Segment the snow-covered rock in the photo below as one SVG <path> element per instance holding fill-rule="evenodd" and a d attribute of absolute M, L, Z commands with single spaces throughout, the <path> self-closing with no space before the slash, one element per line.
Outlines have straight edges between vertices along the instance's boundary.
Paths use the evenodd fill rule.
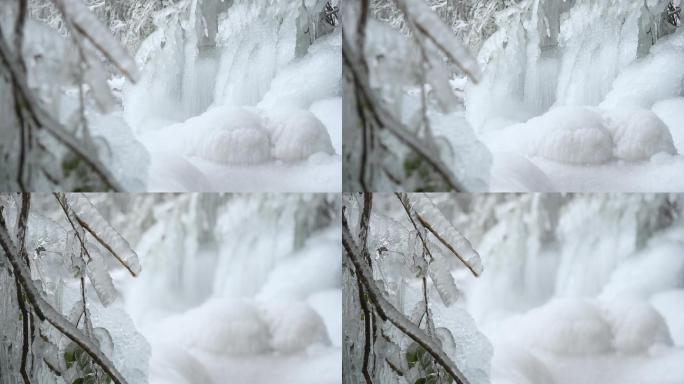
<path fill-rule="evenodd" d="M 189 154 L 219 163 L 232 164 L 252 164 L 264 162 L 270 159 L 270 139 L 268 133 L 263 127 L 262 121 L 257 114 L 245 108 L 237 107 L 219 107 L 206 112 L 201 117 L 201 122 L 205 126 L 200 126 L 191 121 L 199 118 L 191 119 L 186 122 L 187 128 L 198 132 L 199 136 Z"/>
<path fill-rule="evenodd" d="M 175 343 L 158 340 L 155 342 L 150 361 L 150 384 L 183 384 L 204 383 L 209 384 L 213 383 L 205 367 L 190 353 L 183 348 Z"/>
<path fill-rule="evenodd" d="M 598 164 L 606 162 L 612 158 L 613 144 L 610 134 L 604 126 L 600 115 L 594 111 L 587 108 L 573 106 L 555 108 L 541 116 L 531 119 L 527 123 L 528 127 L 536 133 L 531 146 L 531 155 L 538 156 L 559 162 L 575 164 Z"/>
<path fill-rule="evenodd" d="M 492 382 L 498 384 L 535 384 L 539 383 L 550 384 L 554 384 L 555 382 L 550 372 L 544 363 L 532 353 L 524 348 L 518 345 L 510 343 L 503 343 L 495 345 L 494 354 L 492 361 Z"/>
<path fill-rule="evenodd" d="M 684 289 L 678 289 L 676 290 L 664 291 L 653 296 L 650 301 L 653 306 L 662 316 L 665 320 L 669 329 L 669 332 L 675 345 L 680 347 L 684 346 Z"/>
<path fill-rule="evenodd" d="M 654 155 L 662 152 L 670 154 L 677 154 L 674 146 L 672 137 L 668 128 L 662 120 L 654 113 L 649 110 L 633 109 L 612 109 L 604 112 L 604 118 L 605 126 L 611 134 L 614 145 L 614 156 L 620 159 L 631 161 L 648 160 Z"/>
<path fill-rule="evenodd" d="M 675 146 L 679 153 L 684 153 L 684 97 L 679 97 L 661 101 L 654 104 L 652 110 L 668 127 Z"/>
<path fill-rule="evenodd" d="M 188 311 L 172 322 L 177 331 L 183 333 L 183 344 L 189 347 L 195 348 L 216 354 L 227 355 L 238 355 L 243 356 L 264 353 L 270 349 L 270 337 L 269 324 L 262 319 L 260 311 L 251 303 L 247 301 L 227 299 L 211 299 L 203 304 Z"/>
<path fill-rule="evenodd" d="M 276 351 L 287 354 L 301 351 L 312 345 L 317 344 L 329 345 L 330 342 L 325 325 L 319 314 L 315 311 L 305 302 L 276 302 L 272 301 L 261 305 L 263 317 L 268 325 L 270 331 L 271 337 L 270 341 L 272 348 Z"/>
<path fill-rule="evenodd" d="M 335 154 L 328 131 L 321 121 L 312 113 L 306 110 L 295 110 L 282 110 L 271 113 L 269 119 L 272 144 L 272 154 L 274 158 L 286 161 L 293 161 L 306 159 L 310 156 L 315 153 L 321 152 L 329 154 Z"/>
<path fill-rule="evenodd" d="M 672 342 L 665 319 L 648 303 L 636 300 L 617 300 L 601 304 L 605 318 L 611 326 L 613 337 L 613 345 L 616 351 L 627 354 L 639 354 L 648 352 L 649 348 L 657 344 L 672 345 Z"/>
<path fill-rule="evenodd" d="M 613 347 L 612 342 L 612 336 L 610 324 L 604 318 L 601 312 L 595 305 L 588 301 L 580 299 L 568 299 L 555 299 L 540 307 L 534 309 L 524 315 L 524 319 L 519 324 L 520 337 L 534 347 L 561 355 L 587 355 L 598 354 L 611 351 Z"/>

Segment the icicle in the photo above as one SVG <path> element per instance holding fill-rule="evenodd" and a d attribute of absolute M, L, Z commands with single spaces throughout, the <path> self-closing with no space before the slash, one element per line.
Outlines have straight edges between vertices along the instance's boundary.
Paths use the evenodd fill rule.
<path fill-rule="evenodd" d="M 421 223 L 431 232 L 436 236 L 437 240 L 445 246 L 448 250 L 459 258 L 472 272 L 475 276 L 479 276 L 482 271 L 482 266 L 479 254 L 473 248 L 469 241 L 452 225 L 447 220 L 431 200 L 426 196 L 422 194 L 407 194 L 408 199 L 411 207 L 416 213 Z"/>
<path fill-rule="evenodd" d="M 116 300 L 117 292 L 114 286 L 106 265 L 104 261 L 104 258 L 97 246 L 90 246 L 88 247 L 91 257 L 86 266 L 86 273 L 91 283 L 95 290 L 98 297 L 104 306 L 107 306 Z"/>
<path fill-rule="evenodd" d="M 138 275 L 141 269 L 137 255 L 126 240 L 115 230 L 99 212 L 91 202 L 83 194 L 67 194 L 66 197 L 68 204 L 78 218 L 79 223 L 108 251 L 134 276 Z"/>

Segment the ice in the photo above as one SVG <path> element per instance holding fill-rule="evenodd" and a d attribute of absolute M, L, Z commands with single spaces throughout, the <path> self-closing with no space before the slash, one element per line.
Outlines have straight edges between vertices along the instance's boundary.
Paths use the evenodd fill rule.
<path fill-rule="evenodd" d="M 589 301 L 581 299 L 556 299 L 523 315 L 522 318 L 513 319 L 508 332 L 514 333 L 513 339 L 543 350 L 559 355 L 591 355 L 607 353 L 613 350 L 613 343 L 611 326 L 602 315 L 601 310 Z"/>
<path fill-rule="evenodd" d="M 649 160 L 653 155 L 660 153 L 677 154 L 669 129 L 661 119 L 654 113 L 648 110 L 634 109 L 614 109 L 606 112 L 604 116 L 606 129 L 611 133 L 614 144 L 613 154 L 617 158 L 629 161 Z"/>
<path fill-rule="evenodd" d="M 272 153 L 274 158 L 286 161 L 293 161 L 306 159 L 313 154 L 320 152 L 328 154 L 335 154 L 327 129 L 315 115 L 308 111 L 302 110 L 293 110 L 285 112 L 281 111 L 274 113 L 279 116 L 270 120 L 271 139 L 273 144 Z"/>
<path fill-rule="evenodd" d="M 341 263 L 337 252 L 340 242 L 340 232 L 338 226 L 324 232 L 309 239 L 303 248 L 278 265 L 268 276 L 266 281 L 256 297 L 261 300 L 291 299 L 303 300 L 312 292 L 320 291 L 333 288 L 339 285 L 341 277 Z M 328 256 L 321 258 L 321 253 Z M 298 279 L 291 279 L 296 275 Z"/>
<path fill-rule="evenodd" d="M 679 347 L 684 346 L 684 306 L 682 305 L 684 302 L 684 289 L 677 289 L 675 290 L 663 291 L 652 296 L 650 300 L 651 305 L 656 309 L 665 320 L 669 329 L 669 332 L 675 345 Z"/>
<path fill-rule="evenodd" d="M 79 0 L 61 0 L 60 2 L 64 12 L 77 30 L 105 55 L 117 68 L 133 82 L 137 81 L 139 77 L 139 73 L 136 63 L 120 42 L 118 42 L 105 27 L 88 8 L 88 7 Z"/>
<path fill-rule="evenodd" d="M 335 153 L 340 154 L 342 153 L 342 97 L 336 97 L 322 100 L 314 103 L 309 110 L 327 127 L 328 131 Z"/>
<path fill-rule="evenodd" d="M 633 257 L 621 263 L 611 276 L 609 281 L 602 290 L 600 297 L 606 299 L 614 299 L 622 297 L 629 297 L 647 300 L 656 293 L 681 286 L 681 282 L 684 277 L 684 261 L 681 257 L 681 244 L 677 243 L 653 241 L 651 245 Z"/>
<path fill-rule="evenodd" d="M 613 346 L 619 353 L 630 354 L 643 354 L 648 352 L 649 348 L 657 344 L 668 345 L 672 345 L 672 341 L 665 321 L 661 315 L 648 303 L 636 301 L 622 301 L 618 300 L 609 302 L 602 304 L 602 309 L 605 317 L 611 326 L 613 337 Z"/>
<path fill-rule="evenodd" d="M 270 345 L 277 352 L 285 354 L 290 354 L 302 351 L 315 344 L 330 344 L 325 324 L 318 313 L 311 308 L 306 302 L 293 302 L 282 301 L 259 305 L 262 312 L 262 317 L 267 324 L 270 331 Z"/>
<path fill-rule="evenodd" d="M 175 343 L 160 341 L 152 351 L 150 362 L 150 384 L 191 384 L 199 382 L 209 384 L 213 383 L 207 370 L 191 353 L 186 351 L 183 347 Z"/>
<path fill-rule="evenodd" d="M 214 189 L 211 183 L 204 173 L 184 157 L 175 153 L 168 151 L 159 151 L 151 154 L 152 162 L 149 169 L 148 190 L 151 192 L 177 192 L 208 191 Z"/>
<path fill-rule="evenodd" d="M 539 383 L 554 384 L 555 382 L 551 373 L 544 363 L 531 352 L 524 347 L 514 343 L 501 343 L 496 345 L 492 362 L 492 384 L 535 384 Z"/>
<path fill-rule="evenodd" d="M 668 127 L 673 139 L 674 145 L 679 153 L 684 153 L 684 98 L 680 97 L 678 98 L 668 99 L 660 101 L 654 104 L 652 110 Z"/>
<path fill-rule="evenodd" d="M 140 273 L 141 269 L 137 255 L 126 240 L 115 230 L 84 195 L 80 194 L 66 194 L 66 199 L 70 206 L 83 224 L 84 228 L 93 235 L 98 242 L 127 269 L 134 276 Z"/>
<path fill-rule="evenodd" d="M 266 352 L 271 348 L 269 324 L 262 317 L 257 307 L 248 301 L 225 299 L 213 299 L 175 318 L 169 319 L 165 326 L 175 329 L 184 329 L 182 338 L 184 346 L 194 348 L 220 355 L 253 355 Z"/>
<path fill-rule="evenodd" d="M 564 163 L 579 164 L 599 164 L 607 161 L 613 157 L 613 144 L 610 134 L 605 127 L 598 113 L 582 107 L 561 107 L 552 110 L 540 117 L 533 118 L 527 122 L 528 128 L 539 135 L 531 142 L 530 155 L 538 156 Z"/>
<path fill-rule="evenodd" d="M 188 152 L 189 155 L 197 156 L 220 163 L 235 164 L 251 164 L 264 162 L 270 159 L 270 138 L 257 115 L 241 108 L 215 108 L 202 115 L 202 121 L 188 120 L 186 130 L 191 131 L 196 135 L 199 133 L 195 147 Z"/>
<path fill-rule="evenodd" d="M 89 253 L 91 258 L 86 265 L 86 271 L 88 278 L 96 292 L 98 297 L 103 305 L 107 306 L 115 300 L 117 296 L 117 292 L 102 255 L 98 249 L 94 247 L 89 247 Z"/>

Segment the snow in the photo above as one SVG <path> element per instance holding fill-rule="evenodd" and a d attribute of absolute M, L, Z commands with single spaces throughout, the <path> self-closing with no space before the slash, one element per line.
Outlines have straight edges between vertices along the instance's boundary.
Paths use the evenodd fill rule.
<path fill-rule="evenodd" d="M 679 153 L 684 153 L 684 98 L 680 97 L 660 101 L 653 105 L 652 110 L 668 127 L 673 139 L 674 144 Z"/>
<path fill-rule="evenodd" d="M 341 266 L 339 218 L 333 218 L 330 223 L 303 233 L 304 243 L 296 248 L 294 241 L 302 227 L 297 220 L 309 220 L 298 211 L 321 213 L 315 207 L 321 200 L 320 196 L 254 194 L 226 196 L 202 194 L 161 195 L 143 215 L 154 215 L 152 225 L 143 230 L 134 246 L 144 256 L 142 273 L 136 280 L 121 276 L 116 286 L 123 294 L 122 303 L 140 331 L 150 343 L 152 351 L 149 368 L 151 384 L 177 384 L 239 382 L 262 383 L 285 382 L 334 384 L 341 382 Z"/>
<path fill-rule="evenodd" d="M 281 110 L 270 115 L 272 119 L 270 128 L 273 142 L 272 154 L 274 158 L 286 161 L 304 160 L 316 153 L 325 153 L 331 155 L 335 153 L 328 132 L 322 122 L 311 112 L 304 110 L 297 110 L 285 112 Z M 279 115 L 279 117 L 273 117 Z"/>
<path fill-rule="evenodd" d="M 235 1 L 217 8 L 217 33 L 204 36 L 208 21 L 195 15 L 196 0 L 170 6 L 159 12 L 154 21 L 156 28 L 141 44 L 136 55 L 136 64 L 142 69 L 138 84 L 126 84 L 122 87 L 123 117 L 149 156 L 150 168 L 137 189 L 172 192 L 195 191 L 341 191 L 341 28 L 311 41 L 301 51 L 297 19 L 318 18 L 310 3 L 307 9 L 286 1 L 268 2 Z M 118 141 L 112 151 L 124 150 L 129 144 Z M 198 48 L 198 43 L 211 37 L 210 42 Z M 201 28 L 194 28 L 194 23 L 201 23 Z M 113 133 L 103 135 L 109 140 Z M 126 166 L 132 162 L 124 158 Z"/>
<path fill-rule="evenodd" d="M 684 33 L 681 28 L 660 31 L 661 35 L 669 31 L 669 35 L 659 37 L 652 47 L 648 28 L 660 22 L 658 16 L 666 4 L 663 0 L 650 3 L 650 15 L 639 1 L 628 1 L 613 5 L 579 1 L 562 3 L 530 1 L 507 9 L 497 20 L 498 29 L 482 46 L 477 59 L 484 68 L 481 82 L 465 86 L 465 116 L 494 158 L 488 190 L 505 191 L 678 191 L 684 188 L 677 175 L 684 169 L 684 160 L 681 154 L 681 97 L 684 91 L 684 70 L 680 64 L 684 59 Z"/>
<path fill-rule="evenodd" d="M 656 309 L 665 320 L 674 344 L 679 347 L 684 347 L 684 306 L 681 305 L 684 303 L 684 290 L 680 289 L 664 291 L 652 296 L 650 300 L 651 305 Z"/>
<path fill-rule="evenodd" d="M 624 301 L 619 300 L 603 304 L 602 308 L 604 312 L 604 316 L 611 326 L 613 337 L 613 346 L 617 352 L 627 354 L 642 354 L 647 353 L 650 348 L 657 344 L 672 345 L 672 341 L 670 337 L 667 324 L 663 318 L 652 306 L 647 303 L 636 301 Z"/>

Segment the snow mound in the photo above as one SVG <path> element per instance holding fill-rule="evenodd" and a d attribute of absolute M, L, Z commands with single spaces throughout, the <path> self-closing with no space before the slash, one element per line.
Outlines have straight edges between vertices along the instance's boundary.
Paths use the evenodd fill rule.
<path fill-rule="evenodd" d="M 614 339 L 613 344 L 616 351 L 627 354 L 640 354 L 648 352 L 649 348 L 657 344 L 672 345 L 672 343 L 666 322 L 660 314 L 650 305 L 644 302 L 633 300 L 618 300 L 620 301 L 607 302 L 602 304 L 604 316 L 611 326 Z"/>
<path fill-rule="evenodd" d="M 318 344 L 330 345 L 330 342 L 325 325 L 320 315 L 304 302 L 269 302 L 261 305 L 264 320 L 268 325 L 271 336 L 271 345 L 274 350 L 283 353 L 289 354 L 298 352 L 304 350 L 311 345 Z"/>
<path fill-rule="evenodd" d="M 341 278 L 341 262 L 339 258 L 339 249 L 341 243 L 340 238 L 340 228 L 336 227 L 325 231 L 308 239 L 304 247 L 280 262 L 269 274 L 265 283 L 256 297 L 260 300 L 280 300 L 284 299 L 297 300 L 306 299 L 311 293 L 340 287 Z M 292 276 L 298 276 L 294 280 Z"/>
<path fill-rule="evenodd" d="M 612 350 L 612 337 L 610 325 L 603 317 L 599 309 L 590 302 L 580 299 L 555 299 L 541 307 L 535 308 L 526 314 L 524 322 L 520 322 L 524 336 L 532 346 L 561 355 L 588 355 L 604 353 Z"/>
<path fill-rule="evenodd" d="M 620 264 L 612 274 L 609 281 L 598 298 L 605 300 L 611 300 L 617 298 L 634 298 L 647 299 L 654 294 L 664 290 L 681 287 L 684 281 L 684 257 L 682 257 L 682 245 L 674 242 L 660 242 L 654 237 L 647 248 Z"/>
<path fill-rule="evenodd" d="M 490 178 L 489 190 L 492 192 L 550 192 L 556 190 L 552 182 L 544 172 L 537 166 L 525 157 L 513 152 L 502 151 L 493 153 L 493 160 Z"/>
<path fill-rule="evenodd" d="M 205 367 L 191 354 L 187 352 L 180 346 L 174 343 L 162 341 L 156 341 L 150 361 L 150 384 L 183 384 L 204 383 L 209 384 L 213 383 Z"/>
<path fill-rule="evenodd" d="M 680 347 L 684 347 L 684 289 L 679 289 L 677 290 L 672 290 L 659 293 L 653 296 L 650 301 L 653 306 L 662 316 L 667 324 L 672 339 L 675 345 Z"/>
<path fill-rule="evenodd" d="M 599 164 L 607 162 L 612 156 L 613 144 L 610 134 L 605 128 L 599 114 L 587 108 L 571 106 L 555 108 L 543 115 L 529 120 L 526 124 L 537 133 L 531 149 L 531 154 L 559 162 L 575 164 Z"/>
<path fill-rule="evenodd" d="M 263 353 L 270 349 L 270 338 L 269 325 L 261 318 L 261 314 L 257 308 L 247 301 L 223 299 L 211 299 L 205 303 L 184 313 L 175 326 L 184 333 L 182 342 L 187 346 L 222 355 L 238 355 L 243 356 Z"/>
<path fill-rule="evenodd" d="M 160 151 L 151 153 L 151 161 L 148 183 L 148 190 L 151 192 L 177 192 L 206 191 L 211 190 L 211 183 L 204 174 L 184 157 L 171 152 Z"/>
<path fill-rule="evenodd" d="M 219 163 L 230 164 L 253 164 L 265 162 L 270 158 L 270 140 L 267 132 L 263 127 L 261 120 L 258 115 L 245 108 L 235 107 L 221 107 L 213 109 L 201 116 L 201 122 L 206 125 L 195 127 L 200 133 L 195 145 L 191 148 L 189 154 Z M 187 129 L 193 128 L 198 118 L 186 121 Z"/>
<path fill-rule="evenodd" d="M 614 144 L 614 157 L 630 161 L 648 160 L 654 155 L 662 152 L 670 154 L 677 154 L 674 146 L 672 137 L 668 128 L 662 120 L 654 113 L 648 110 L 640 109 L 612 109 L 604 113 L 605 126 L 611 134 Z"/>
<path fill-rule="evenodd" d="M 544 363 L 526 349 L 515 344 L 509 343 L 495 345 L 492 363 L 492 382 L 498 384 L 535 384 L 539 383 L 550 384 L 554 384 L 555 382 L 550 372 Z"/>
<path fill-rule="evenodd" d="M 335 154 L 330 137 L 326 128 L 320 120 L 312 113 L 306 110 L 281 110 L 270 113 L 270 129 L 272 136 L 272 154 L 274 158 L 286 161 L 293 161 L 306 159 L 313 154 L 320 152 L 330 154 Z"/>
<path fill-rule="evenodd" d="M 684 60 L 684 50 L 680 45 L 679 47 L 677 37 L 673 36 L 668 39 L 664 39 L 652 47 L 650 54 L 626 67 L 615 80 L 611 90 L 599 107 L 604 108 L 620 107 L 633 108 L 651 108 L 656 101 L 682 96 L 684 89 L 684 68 L 681 64 Z M 682 35 L 681 30 L 677 35 Z"/>
<path fill-rule="evenodd" d="M 675 147 L 680 153 L 684 153 L 684 97 L 679 97 L 658 102 L 652 107 L 653 112 L 666 124 L 670 131 Z"/>
<path fill-rule="evenodd" d="M 307 55 L 290 63 L 281 69 L 272 81 L 269 89 L 258 106 L 262 108 L 272 108 L 285 105 L 298 108 L 309 108 L 315 101 L 340 95 L 341 89 L 342 57 L 341 59 L 341 31 L 316 40 L 309 49 Z"/>

